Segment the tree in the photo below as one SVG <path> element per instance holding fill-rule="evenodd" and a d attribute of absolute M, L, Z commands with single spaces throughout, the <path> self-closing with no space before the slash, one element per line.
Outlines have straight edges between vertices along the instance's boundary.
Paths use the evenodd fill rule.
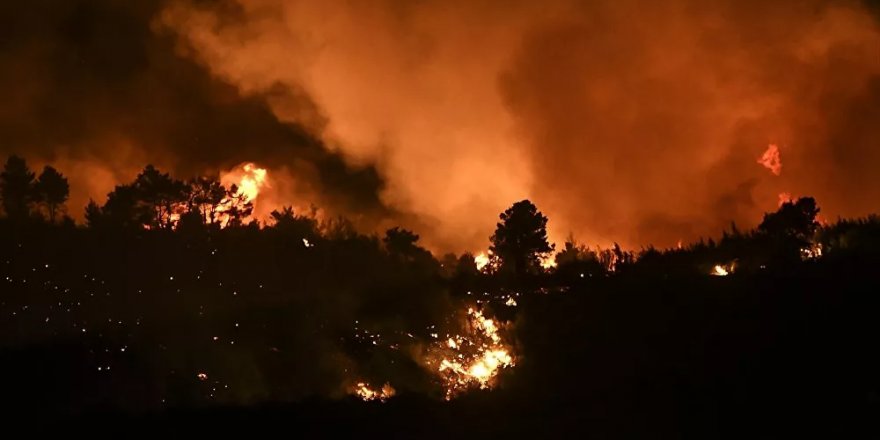
<path fill-rule="evenodd" d="M 103 226 L 103 215 L 101 207 L 93 200 L 91 198 L 85 209 L 85 216 L 86 225 L 91 228 L 97 228 Z"/>
<path fill-rule="evenodd" d="M 413 254 L 416 250 L 421 249 L 415 244 L 419 240 L 419 236 L 411 231 L 397 227 L 386 230 L 386 234 L 382 241 L 390 254 L 400 256 L 408 256 Z"/>
<path fill-rule="evenodd" d="M 199 177 L 189 182 L 188 187 L 188 199 L 189 211 L 199 213 L 202 223 L 210 225 L 220 223 L 224 215 L 224 211 L 228 208 L 223 206 L 230 204 L 232 200 L 228 196 L 228 191 L 220 182 L 216 177 Z"/>
<path fill-rule="evenodd" d="M 34 200 L 46 209 L 49 221 L 55 224 L 57 212 L 64 208 L 64 204 L 67 200 L 69 195 L 69 187 L 68 180 L 54 168 L 50 166 L 45 166 L 42 172 L 36 181 L 33 186 Z"/>
<path fill-rule="evenodd" d="M 763 221 L 758 227 L 759 232 L 780 238 L 792 238 L 800 240 L 808 240 L 812 237 L 819 225 L 816 219 L 819 210 L 813 197 L 803 197 L 794 202 L 790 201 L 783 203 L 775 213 L 765 214 Z"/>
<path fill-rule="evenodd" d="M 2 201 L 3 208 L 8 218 L 16 220 L 26 219 L 30 211 L 30 204 L 32 197 L 32 185 L 35 175 L 27 166 L 26 161 L 22 158 L 14 155 L 9 157 L 0 176 L 0 197 Z"/>
<path fill-rule="evenodd" d="M 546 226 L 548 219 L 528 200 L 523 200 L 514 204 L 500 215 L 501 222 L 497 224 L 496 230 L 490 239 L 492 243 L 490 249 L 501 261 L 501 270 L 518 275 L 540 271 L 540 259 L 547 256 L 555 247 L 549 243 L 547 237 Z"/>
<path fill-rule="evenodd" d="M 107 201 L 100 209 L 95 202 L 92 200 L 86 208 L 86 221 L 90 227 L 107 227 L 127 229 L 137 227 L 142 227 L 145 215 L 139 207 L 137 191 L 132 185 L 117 185 L 112 192 L 108 193 Z"/>
<path fill-rule="evenodd" d="M 234 183 L 227 191 L 227 195 L 222 205 L 221 222 L 228 227 L 238 227 L 243 225 L 245 219 L 249 218 L 252 214 L 254 209 L 254 205 L 243 192 L 242 193 Z"/>
<path fill-rule="evenodd" d="M 145 225 L 151 228 L 171 229 L 181 214 L 185 212 L 185 205 L 187 194 L 187 187 L 184 182 L 174 179 L 167 173 L 161 173 L 152 165 L 147 165 L 137 177 L 133 185 L 137 195 L 137 200 L 142 209 L 143 221 Z"/>
<path fill-rule="evenodd" d="M 273 210 L 270 214 L 274 229 L 288 235 L 294 239 L 304 239 L 310 243 L 314 243 L 319 236 L 318 227 L 318 222 L 313 216 L 296 214 L 291 206 L 285 206 L 280 210 Z"/>

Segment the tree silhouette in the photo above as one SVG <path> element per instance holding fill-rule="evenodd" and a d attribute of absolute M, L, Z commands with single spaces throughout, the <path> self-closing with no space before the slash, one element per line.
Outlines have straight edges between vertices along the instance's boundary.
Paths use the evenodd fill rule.
<path fill-rule="evenodd" d="M 185 213 L 187 194 L 187 187 L 184 182 L 174 179 L 167 173 L 161 173 L 152 165 L 147 165 L 137 177 L 133 185 L 137 195 L 137 200 L 141 206 L 141 212 L 144 225 L 151 228 L 168 229 L 172 228 L 181 214 Z"/>
<path fill-rule="evenodd" d="M 387 230 L 383 242 L 386 248 L 391 255 L 405 256 L 412 255 L 416 249 L 421 249 L 415 244 L 419 240 L 419 236 L 411 231 L 399 227 L 395 227 Z"/>
<path fill-rule="evenodd" d="M 22 158 L 14 155 L 9 157 L 0 176 L 0 196 L 5 213 L 10 219 L 19 220 L 27 218 L 30 210 L 30 204 L 32 197 L 32 185 L 35 175 L 27 166 L 26 161 Z"/>
<path fill-rule="evenodd" d="M 34 199 L 37 203 L 45 208 L 50 222 L 55 224 L 58 211 L 63 209 L 69 195 L 69 187 L 68 180 L 54 168 L 50 166 L 45 166 L 42 172 L 35 182 L 33 186 Z"/>
<path fill-rule="evenodd" d="M 225 226 L 232 227 L 243 226 L 244 220 L 252 215 L 254 208 L 253 202 L 249 200 L 245 194 L 239 191 L 238 186 L 234 184 L 227 190 L 227 194 L 221 207 L 222 209 L 221 218 Z"/>
<path fill-rule="evenodd" d="M 518 275 L 535 272 L 540 269 L 540 258 L 544 257 L 554 250 L 554 246 L 548 243 L 546 228 L 547 219 L 530 200 L 523 200 L 514 204 L 500 215 L 501 222 L 497 224 L 496 231 L 490 239 L 492 244 L 490 250 L 501 259 L 501 270 Z"/>
<path fill-rule="evenodd" d="M 813 235 L 819 225 L 816 219 L 819 209 L 816 204 L 815 199 L 811 197 L 803 197 L 794 202 L 790 201 L 783 203 L 776 212 L 765 214 L 762 222 L 758 227 L 758 231 L 773 236 L 780 237 L 795 238 L 801 240 L 807 240 Z"/>
<path fill-rule="evenodd" d="M 286 206 L 279 210 L 273 210 L 270 214 L 273 224 L 274 229 L 281 231 L 294 239 L 305 239 L 307 243 L 313 243 L 319 235 L 318 230 L 318 221 L 313 216 L 303 215 L 297 215 L 291 206 Z"/>
<path fill-rule="evenodd" d="M 191 212 L 196 212 L 200 214 L 201 221 L 205 224 L 212 225 L 220 223 L 228 207 L 224 206 L 233 202 L 228 196 L 228 191 L 220 182 L 216 177 L 199 177 L 189 182 L 188 187 L 188 210 Z"/>
<path fill-rule="evenodd" d="M 118 185 L 108 195 L 106 203 L 100 209 L 93 200 L 86 208 L 86 221 L 90 227 L 107 227 L 119 229 L 127 229 L 143 226 L 146 215 L 139 205 L 137 190 L 131 185 Z"/>

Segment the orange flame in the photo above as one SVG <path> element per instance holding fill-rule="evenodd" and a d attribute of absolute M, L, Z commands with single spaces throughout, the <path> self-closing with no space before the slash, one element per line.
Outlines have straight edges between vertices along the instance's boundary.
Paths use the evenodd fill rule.
<path fill-rule="evenodd" d="M 374 389 L 368 384 L 364 382 L 358 382 L 352 391 L 353 394 L 365 401 L 371 401 L 376 400 L 383 402 L 396 394 L 396 390 L 388 383 L 386 383 L 379 389 Z"/>
<path fill-rule="evenodd" d="M 256 211 L 257 200 L 262 189 L 270 187 L 268 180 L 268 173 L 266 169 L 257 167 L 254 163 L 246 162 L 221 175 L 221 184 L 227 187 L 236 186 L 238 190 L 236 196 L 243 197 L 245 202 L 251 202 Z M 221 224 L 225 226 L 229 219 L 224 219 Z M 251 219 L 253 214 L 246 219 L 247 220 Z"/>
<path fill-rule="evenodd" d="M 481 271 L 489 265 L 491 261 L 492 251 L 487 252 L 481 252 L 474 257 L 474 261 L 478 270 Z"/>
<path fill-rule="evenodd" d="M 760 164 L 771 171 L 775 175 L 780 177 L 782 169 L 782 164 L 779 150 L 777 144 L 769 144 L 767 149 L 757 161 Z"/>
<path fill-rule="evenodd" d="M 449 336 L 445 341 L 439 341 L 432 346 L 433 355 L 440 358 L 435 369 L 443 382 L 447 401 L 469 389 L 476 387 L 483 389 L 489 388 L 494 385 L 495 379 L 501 369 L 514 366 L 514 359 L 508 347 L 499 334 L 499 328 L 495 321 L 484 316 L 481 311 L 469 308 L 467 313 L 470 334 Z M 433 364 L 434 360 L 429 360 L 427 364 Z"/>

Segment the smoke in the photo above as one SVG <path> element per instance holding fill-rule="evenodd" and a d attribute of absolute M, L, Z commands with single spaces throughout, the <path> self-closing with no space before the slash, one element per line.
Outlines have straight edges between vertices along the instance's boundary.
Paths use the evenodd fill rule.
<path fill-rule="evenodd" d="M 475 251 L 485 247 L 498 213 L 520 198 L 531 198 L 549 217 L 550 238 L 558 242 L 570 233 L 587 244 L 666 245 L 716 233 L 733 221 L 744 227 L 754 225 L 765 211 L 774 210 L 780 193 L 815 196 L 829 219 L 878 211 L 880 184 L 873 174 L 880 163 L 880 32 L 875 10 L 854 1 L 678 1 L 651 4 L 635 1 L 368 1 L 332 2 L 266 0 L 87 2 L 36 1 L 1 6 L 0 87 L 8 104 L 0 110 L 0 152 L 23 152 L 35 162 L 53 162 L 72 179 L 71 210 L 77 213 L 88 197 L 101 198 L 115 183 L 130 180 L 147 161 L 183 176 L 228 170 L 246 161 L 268 169 L 274 188 L 284 188 L 270 199 L 302 206 L 311 202 L 333 213 L 344 213 L 373 227 L 397 224 L 416 229 L 433 250 Z M 778 177 L 757 162 L 772 143 L 777 146 L 783 169 Z"/>
<path fill-rule="evenodd" d="M 175 39 L 155 30 L 152 23 L 164 4 L 154 0 L 80 0 L 66 1 L 37 0 L 25 2 L 4 2 L 0 7 L 0 93 L 5 98 L 0 110 L 0 155 L 17 154 L 24 156 L 33 169 L 50 162 L 71 179 L 70 215 L 80 220 L 89 197 L 101 202 L 114 185 L 131 181 L 148 162 L 181 178 L 224 172 L 243 162 L 254 160 L 274 174 L 297 176 L 281 185 L 285 202 L 305 205 L 312 201 L 332 212 L 359 212 L 382 216 L 385 211 L 374 194 L 382 183 L 375 170 L 369 167 L 354 169 L 346 165 L 340 156 L 327 151 L 318 139 L 298 125 L 279 122 L 265 101 L 272 98 L 272 91 L 244 97 L 234 87 L 212 77 L 210 72 L 175 52 Z M 308 98 L 302 96 L 299 107 L 309 108 Z"/>
<path fill-rule="evenodd" d="M 387 182 L 381 193 L 382 202 L 415 218 L 432 245 L 459 250 L 483 246 L 494 225 L 491 219 L 512 202 L 529 196 L 551 217 L 551 235 L 558 240 L 571 232 L 588 243 L 667 244 L 717 232 L 732 221 L 752 226 L 764 211 L 774 209 L 780 191 L 816 195 L 830 215 L 857 215 L 876 210 L 880 184 L 870 180 L 870 170 L 879 165 L 877 116 L 880 87 L 880 32 L 875 19 L 860 4 L 844 2 L 714 2 L 680 1 L 653 5 L 634 1 L 556 2 L 332 2 L 237 0 L 219 8 L 178 1 L 164 10 L 158 21 L 179 35 L 182 49 L 247 96 L 276 91 L 268 102 L 280 120 L 302 124 L 354 164 L 374 164 Z M 778 144 L 786 171 L 777 177 L 756 163 L 769 144 Z M 309 96 L 322 117 L 316 117 L 296 103 L 302 95 Z"/>

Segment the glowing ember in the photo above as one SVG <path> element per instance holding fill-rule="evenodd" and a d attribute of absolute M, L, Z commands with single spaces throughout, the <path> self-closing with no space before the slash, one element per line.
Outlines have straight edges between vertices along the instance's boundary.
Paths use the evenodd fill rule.
<path fill-rule="evenodd" d="M 358 382 L 352 391 L 353 394 L 356 395 L 365 401 L 371 401 L 376 400 L 383 402 L 396 394 L 396 391 L 389 383 L 385 383 L 379 390 L 374 389 L 368 384 L 364 382 Z"/>
<path fill-rule="evenodd" d="M 513 297 L 509 297 L 505 303 L 506 306 L 513 307 L 517 306 L 517 303 Z"/>
<path fill-rule="evenodd" d="M 771 171 L 774 175 L 781 176 L 782 164 L 778 147 L 776 144 L 770 144 L 767 149 L 757 161 L 760 164 Z"/>
<path fill-rule="evenodd" d="M 501 369 L 514 366 L 514 359 L 508 347 L 499 334 L 499 328 L 494 320 L 485 318 L 481 311 L 469 308 L 467 313 L 468 317 L 467 335 L 451 335 L 446 341 L 434 344 L 431 348 L 431 353 L 428 364 L 435 366 L 444 386 L 447 400 L 471 388 L 487 389 L 494 385 L 495 379 Z"/>
<path fill-rule="evenodd" d="M 821 257 L 823 253 L 823 248 L 821 243 L 814 243 L 806 247 L 800 249 L 801 259 L 805 261 L 809 260 L 813 260 L 817 259 Z"/>
<path fill-rule="evenodd" d="M 202 381 L 208 380 L 207 379 L 207 374 L 205 373 L 198 373 L 197 376 L 198 379 Z"/>

